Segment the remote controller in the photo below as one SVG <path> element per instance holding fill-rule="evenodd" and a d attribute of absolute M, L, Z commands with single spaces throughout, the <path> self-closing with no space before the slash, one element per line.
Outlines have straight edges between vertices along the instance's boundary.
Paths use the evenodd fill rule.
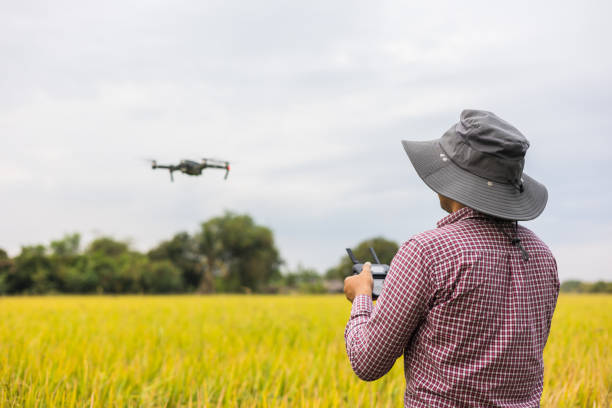
<path fill-rule="evenodd" d="M 371 246 L 369 249 L 375 262 L 371 264 L 371 272 L 373 276 L 373 284 L 372 299 L 376 300 L 382 291 L 384 284 L 384 280 L 389 270 L 389 265 L 381 264 L 373 248 Z M 355 256 L 350 248 L 346 248 L 347 254 L 353 263 L 352 270 L 353 276 L 362 272 L 363 264 Z"/>

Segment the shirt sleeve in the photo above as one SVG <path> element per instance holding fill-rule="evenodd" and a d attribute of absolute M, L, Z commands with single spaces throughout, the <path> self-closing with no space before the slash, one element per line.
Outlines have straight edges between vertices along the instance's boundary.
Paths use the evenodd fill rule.
<path fill-rule="evenodd" d="M 349 320 L 345 330 L 345 340 L 347 353 L 353 370 L 359 378 L 370 382 L 381 377 L 391 369 L 396 359 L 401 356 L 411 337 L 427 313 L 433 290 L 430 283 L 429 272 L 429 261 L 420 244 L 412 239 L 403 245 L 393 259 L 382 291 L 375 306 L 372 305 L 371 297 L 367 295 L 359 295 L 354 299 Z"/>

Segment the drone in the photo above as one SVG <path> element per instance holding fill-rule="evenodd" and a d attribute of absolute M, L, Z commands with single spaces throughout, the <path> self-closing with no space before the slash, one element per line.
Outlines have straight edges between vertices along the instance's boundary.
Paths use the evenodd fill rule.
<path fill-rule="evenodd" d="M 168 169 L 170 173 L 170 177 L 172 182 L 174 181 L 173 174 L 174 171 L 180 171 L 185 174 L 194 176 L 198 176 L 202 174 L 203 169 L 208 168 L 226 169 L 224 179 L 227 179 L 230 169 L 230 165 L 228 161 L 224 161 L 213 159 L 208 159 L 204 158 L 199 162 L 188 160 L 182 160 L 176 165 L 159 165 L 156 160 L 151 160 L 152 169 Z"/>

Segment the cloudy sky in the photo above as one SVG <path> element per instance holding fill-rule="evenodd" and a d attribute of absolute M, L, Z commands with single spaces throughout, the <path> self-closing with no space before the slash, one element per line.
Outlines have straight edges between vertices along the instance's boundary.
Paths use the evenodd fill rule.
<path fill-rule="evenodd" d="M 100 234 L 128 240 L 142 251 L 182 230 L 196 232 L 200 223 L 227 210 L 250 213 L 257 222 L 272 228 L 283 257 L 291 269 L 299 263 L 323 271 L 344 256 L 343 249 L 378 234 L 402 242 L 414 234 L 431 227 L 444 215 L 435 196 L 417 177 L 400 145 L 401 139 L 426 140 L 438 137 L 457 120 L 462 108 L 479 108 L 493 111 L 519 128 L 531 142 L 525 171 L 549 188 L 549 206 L 538 220 L 524 223 L 547 242 L 558 258 L 560 279 L 612 279 L 611 155 L 612 101 L 611 5 L 606 1 L 508 1 L 505 5 L 489 2 L 320 1 L 129 1 L 24 1 L 0 3 L 0 188 L 0 246 L 16 256 L 22 245 L 45 243 L 71 232 L 81 232 L 86 243 Z M 166 162 L 211 156 L 232 161 L 232 172 L 226 182 L 221 171 L 209 171 L 200 179 L 177 174 L 172 184 L 166 172 L 152 171 L 144 158 Z"/>

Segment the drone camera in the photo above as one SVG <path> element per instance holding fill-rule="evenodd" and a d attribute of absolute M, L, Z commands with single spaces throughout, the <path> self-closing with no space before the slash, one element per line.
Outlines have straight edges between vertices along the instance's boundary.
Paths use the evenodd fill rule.
<path fill-rule="evenodd" d="M 376 300 L 380 294 L 384 286 L 384 281 L 389 270 L 389 265 L 382 264 L 378 258 L 374 250 L 371 246 L 369 250 L 375 262 L 371 264 L 371 271 L 374 282 L 373 281 L 372 299 Z M 364 264 L 357 259 L 350 248 L 346 248 L 347 253 L 353 264 L 352 269 L 352 274 L 355 275 L 361 273 Z"/>

